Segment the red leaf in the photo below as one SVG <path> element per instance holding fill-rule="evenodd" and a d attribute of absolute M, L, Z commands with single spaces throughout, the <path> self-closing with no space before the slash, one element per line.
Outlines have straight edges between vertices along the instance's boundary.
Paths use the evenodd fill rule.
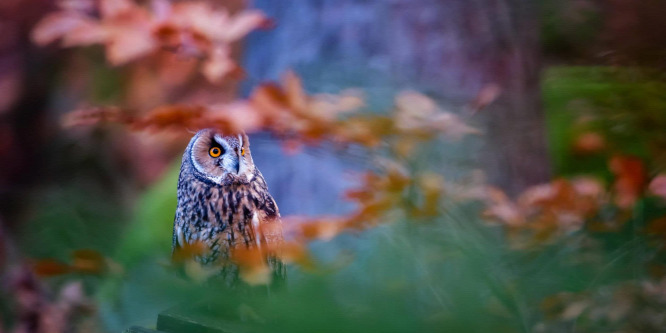
<path fill-rule="evenodd" d="M 609 168 L 616 178 L 613 188 L 615 193 L 615 203 L 622 208 L 630 208 L 641 195 L 645 187 L 647 178 L 643 163 L 639 158 L 627 156 L 614 156 L 609 163 Z"/>
<path fill-rule="evenodd" d="M 70 266 L 54 259 L 45 259 L 39 261 L 33 266 L 33 270 L 37 275 L 45 277 L 60 275 L 66 274 L 70 272 L 71 270 Z"/>

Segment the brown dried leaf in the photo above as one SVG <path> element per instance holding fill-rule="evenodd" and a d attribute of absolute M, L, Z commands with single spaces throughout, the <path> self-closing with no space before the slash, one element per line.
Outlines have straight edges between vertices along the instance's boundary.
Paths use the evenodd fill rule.
<path fill-rule="evenodd" d="M 149 129 L 153 130 L 186 129 L 195 130 L 200 129 L 201 121 L 206 111 L 205 107 L 199 106 L 175 105 L 169 105 L 156 108 L 150 111 L 143 117 L 132 122 L 131 125 L 134 129 Z"/>

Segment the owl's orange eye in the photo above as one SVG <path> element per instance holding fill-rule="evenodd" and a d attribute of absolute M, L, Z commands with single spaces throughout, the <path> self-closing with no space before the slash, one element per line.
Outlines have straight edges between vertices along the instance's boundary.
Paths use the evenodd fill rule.
<path fill-rule="evenodd" d="M 222 152 L 220 148 L 218 147 L 212 147 L 211 149 L 210 147 L 209 154 L 210 156 L 215 158 L 220 156 Z"/>
<path fill-rule="evenodd" d="M 244 156 L 245 155 L 245 151 L 243 146 L 241 149 L 241 155 Z"/>

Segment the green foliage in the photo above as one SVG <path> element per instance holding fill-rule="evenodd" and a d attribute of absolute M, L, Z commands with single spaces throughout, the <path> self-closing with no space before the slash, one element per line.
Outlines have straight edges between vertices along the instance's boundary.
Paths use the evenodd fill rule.
<path fill-rule="evenodd" d="M 111 253 L 116 246 L 119 235 L 119 226 L 123 218 L 123 212 L 100 190 L 71 185 L 64 188 L 52 188 L 48 191 L 43 192 L 35 204 L 40 209 L 35 209 L 35 215 L 21 228 L 20 242 L 22 249 L 30 258 L 56 258 L 67 261 L 72 251 L 80 249 L 92 249 L 105 253 Z"/>
<path fill-rule="evenodd" d="M 489 225 L 478 217 L 482 207 L 477 203 L 447 204 L 442 215 L 417 222 L 404 220 L 357 234 L 343 234 L 330 241 L 316 241 L 309 245 L 318 265 L 309 270 L 290 265 L 288 289 L 267 293 L 241 288 L 231 290 L 213 282 L 198 284 L 188 282 L 170 269 L 168 263 L 178 165 L 174 164 L 163 180 L 149 189 L 138 202 L 132 222 L 123 230 L 123 238 L 114 257 L 124 268 L 123 274 L 109 277 L 98 291 L 102 319 L 109 329 L 116 331 L 135 323 L 153 327 L 158 313 L 173 306 L 197 309 L 232 322 L 242 329 L 271 332 L 352 331 L 383 331 L 530 332 L 538 330 L 568 332 L 574 327 L 591 332 L 599 328 L 611 330 L 624 328 L 623 321 L 600 321 L 583 312 L 572 318 L 561 314 L 572 309 L 571 301 L 553 302 L 553 296 L 575 295 L 575 299 L 603 308 L 644 296 L 627 285 L 650 280 L 650 265 L 665 263 L 655 238 L 641 232 L 652 221 L 666 212 L 663 202 L 647 199 L 640 201 L 619 229 L 596 233 L 584 228 L 538 244 L 517 249 L 508 239 L 507 229 Z M 588 157 L 577 156 L 570 148 L 577 134 L 589 130 L 603 131 L 616 149 L 648 158 L 651 132 L 634 133 L 634 139 L 622 143 L 622 131 L 604 131 L 604 115 L 612 119 L 628 108 L 649 114 L 651 107 L 663 107 L 653 93 L 660 84 L 625 80 L 630 73 L 600 68 L 556 68 L 548 71 L 544 86 L 551 146 L 558 173 L 568 175 L 586 172 L 609 177 L 606 164 L 611 151 Z M 616 222 L 618 212 L 608 207 L 593 218 L 593 222 L 607 224 Z M 596 121 L 578 126 L 577 118 L 592 114 Z M 425 165 L 440 158 L 431 156 L 432 161 L 420 161 Z M 647 310 L 656 311 L 661 305 L 654 305 Z"/>
<path fill-rule="evenodd" d="M 637 69 L 598 67 L 555 67 L 547 70 L 545 74 L 543 89 L 551 154 L 556 172 L 562 175 L 574 175 L 584 173 L 592 173 L 608 178 L 608 172 L 606 166 L 609 157 L 614 154 L 628 154 L 635 155 L 647 160 L 655 159 L 659 163 L 663 163 L 660 156 L 666 147 L 666 136 L 662 135 L 666 124 L 666 97 L 663 93 L 666 89 L 666 83 L 651 73 Z M 577 136 L 588 131 L 601 133 L 607 139 L 608 148 L 598 154 L 588 155 L 576 154 L 571 148 Z"/>
<path fill-rule="evenodd" d="M 342 235 L 329 242 L 316 242 L 310 246 L 321 262 L 313 272 L 291 267 L 287 290 L 265 293 L 244 289 L 226 289 L 220 284 L 188 284 L 164 267 L 156 264 L 164 255 L 157 255 L 139 265 L 129 266 L 120 288 L 114 290 L 114 302 L 102 298 L 102 308 L 105 321 L 115 329 L 134 324 L 153 325 L 157 313 L 175 305 L 188 309 L 205 304 L 200 310 L 254 331 L 276 332 L 459 331 L 530 332 L 546 321 L 542 311 L 542 301 L 555 292 L 586 292 L 594 294 L 613 284 L 644 275 L 642 269 L 647 248 L 646 243 L 639 239 L 611 240 L 592 240 L 582 231 L 528 251 L 517 251 L 508 247 L 502 229 L 489 226 L 477 218 L 478 205 L 449 207 L 448 214 L 420 224 L 404 221 L 370 230 L 358 235 Z"/>
<path fill-rule="evenodd" d="M 136 210 L 132 219 L 125 229 L 116 254 L 114 258 L 123 264 L 131 267 L 141 260 L 156 254 L 170 254 L 171 248 L 171 240 L 174 214 L 177 200 L 176 195 L 176 187 L 180 163 L 174 163 L 172 167 L 168 170 L 163 179 L 147 190 L 136 204 Z"/>

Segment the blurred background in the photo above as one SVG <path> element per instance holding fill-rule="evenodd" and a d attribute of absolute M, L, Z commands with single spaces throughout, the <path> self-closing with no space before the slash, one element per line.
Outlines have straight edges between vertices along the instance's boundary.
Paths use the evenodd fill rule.
<path fill-rule="evenodd" d="M 114 1 L 3 0 L 0 4 L 0 285 L 0 332 L 117 332 L 135 323 L 154 328 L 157 313 L 177 304 L 192 302 L 220 286 L 192 286 L 177 278 L 168 268 L 179 162 L 192 131 L 141 131 L 120 122 L 70 126 L 63 120 L 71 111 L 113 106 L 138 115 L 164 105 L 215 105 L 250 98 L 254 89 L 267 81 L 279 81 L 286 71 L 293 70 L 309 94 L 336 94 L 351 88 L 364 92 L 365 114 L 380 116 L 393 112 L 395 95 L 416 90 L 482 133 L 454 141 L 437 138 L 410 147 L 414 154 L 406 158 L 391 153 L 395 141 L 382 141 L 381 150 L 326 141 L 294 148 L 268 128 L 251 132 L 252 154 L 284 216 L 312 217 L 351 214 L 357 206 L 344 193 L 363 185 L 359 175 L 369 169 L 377 172 L 377 157 L 402 164 L 413 179 L 436 172 L 447 183 L 433 215 L 417 218 L 401 208 L 386 213 L 388 223 L 364 231 L 344 232 L 331 239 L 315 240 L 307 245 L 316 267 L 289 266 L 289 292 L 268 298 L 219 290 L 236 310 L 229 319 L 253 324 L 271 322 L 269 331 L 360 331 L 643 332 L 666 332 L 666 264 L 663 250 L 666 233 L 666 58 L 666 2 L 659 0 L 387 0 L 206 1 L 214 8 L 236 14 L 259 9 L 267 18 L 260 28 L 230 43 L 227 52 L 239 68 L 214 81 L 195 55 L 168 48 L 129 54 L 142 41 L 129 38 L 141 27 L 141 15 L 105 16 Z M 89 36 L 63 43 L 43 43 L 35 29 L 50 15 L 63 12 L 86 13 L 118 38 L 101 42 Z M 131 1 L 151 13 L 159 13 L 165 2 Z M 396 207 L 423 200 L 406 189 Z M 50 24 L 48 33 L 61 36 L 71 23 Z"/>

